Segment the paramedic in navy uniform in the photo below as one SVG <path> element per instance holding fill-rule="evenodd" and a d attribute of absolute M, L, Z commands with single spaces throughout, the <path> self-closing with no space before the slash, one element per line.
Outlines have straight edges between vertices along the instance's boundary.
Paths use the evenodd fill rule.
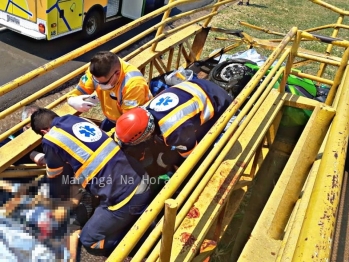
<path fill-rule="evenodd" d="M 122 115 L 117 121 L 115 131 L 116 137 L 124 144 L 129 147 L 136 146 L 141 148 L 143 143 L 145 148 L 152 147 L 153 153 L 155 149 L 163 150 L 153 158 L 157 165 L 164 168 L 175 165 L 180 165 L 228 107 L 232 103 L 232 99 L 224 89 L 212 82 L 202 79 L 196 79 L 194 80 L 186 81 L 164 90 L 148 102 L 145 106 L 132 109 Z M 150 145 L 153 143 L 157 145 Z"/>
<path fill-rule="evenodd" d="M 111 251 L 137 219 L 151 201 L 147 175 L 142 166 L 134 159 L 124 154 L 117 143 L 90 121 L 73 115 L 67 115 L 60 117 L 53 111 L 40 107 L 31 117 L 31 125 L 34 132 L 43 136 L 42 144 L 47 166 L 47 178 L 62 177 L 62 184 L 57 186 L 65 187 L 70 186 L 71 190 L 71 203 L 76 205 L 79 201 L 79 189 L 82 187 L 100 199 L 100 203 L 89 220 L 81 229 L 77 229 L 70 237 L 70 251 L 73 260 L 76 255 L 78 237 L 85 248 Z M 69 209 L 61 205 L 62 217 L 66 216 Z"/>

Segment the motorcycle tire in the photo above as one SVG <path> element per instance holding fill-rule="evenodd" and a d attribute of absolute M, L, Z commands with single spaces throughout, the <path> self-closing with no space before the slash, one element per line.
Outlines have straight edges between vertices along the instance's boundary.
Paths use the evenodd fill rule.
<path fill-rule="evenodd" d="M 229 95 L 233 97 L 237 96 L 245 86 L 250 80 L 254 74 L 253 70 L 246 66 L 245 67 L 245 63 L 257 64 L 252 61 L 245 59 L 233 59 L 220 63 L 211 70 L 209 74 L 209 80 L 215 83 L 227 91 Z"/>

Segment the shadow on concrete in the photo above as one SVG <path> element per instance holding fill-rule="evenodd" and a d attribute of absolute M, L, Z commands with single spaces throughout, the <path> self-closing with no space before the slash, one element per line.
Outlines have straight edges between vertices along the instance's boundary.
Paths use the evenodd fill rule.
<path fill-rule="evenodd" d="M 265 5 L 253 4 L 250 3 L 248 7 L 264 8 L 269 8 Z"/>

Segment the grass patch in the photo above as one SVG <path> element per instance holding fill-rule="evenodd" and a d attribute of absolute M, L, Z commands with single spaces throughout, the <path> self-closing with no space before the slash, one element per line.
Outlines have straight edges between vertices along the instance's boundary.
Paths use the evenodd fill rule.
<path fill-rule="evenodd" d="M 220 13 L 212 19 L 211 26 L 229 29 L 240 29 L 256 38 L 267 39 L 281 39 L 282 37 L 270 34 L 241 25 L 240 21 L 246 22 L 268 30 L 285 34 L 293 27 L 303 30 L 318 27 L 323 25 L 336 23 L 338 18 L 338 14 L 310 1 L 289 0 L 275 1 L 270 0 L 262 1 L 256 1 L 252 0 L 249 7 L 245 5 L 240 6 L 235 3 L 223 6 L 220 10 Z M 219 41 L 215 37 L 227 37 L 227 35 L 219 33 L 211 32 L 205 45 L 204 54 L 205 56 L 214 50 L 228 44 L 228 41 Z M 306 43 L 302 43 L 301 47 L 314 51 L 324 53 L 326 50 L 326 45 L 318 42 L 310 41 Z M 343 0 L 328 1 L 329 4 L 334 5 L 340 8 L 345 8 L 347 5 L 347 1 Z M 341 29 L 337 37 L 345 40 L 349 40 L 348 31 Z M 316 73 L 318 67 L 314 67 L 314 63 L 313 66 L 299 68 L 303 71 L 309 73 Z M 334 29 L 324 29 L 326 30 L 317 31 L 316 34 L 331 36 Z M 331 54 L 342 56 L 343 48 L 334 47 Z M 268 56 L 270 52 L 260 48 L 255 48 L 263 55 Z M 324 77 L 333 76 L 333 69 L 326 71 Z M 343 23 L 348 24 L 349 17 L 345 17 Z M 232 51 L 234 53 L 244 49 L 240 48 Z"/>

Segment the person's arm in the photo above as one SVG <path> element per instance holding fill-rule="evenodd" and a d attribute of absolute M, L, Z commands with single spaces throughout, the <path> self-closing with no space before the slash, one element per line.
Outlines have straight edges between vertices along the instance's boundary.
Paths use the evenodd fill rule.
<path fill-rule="evenodd" d="M 71 189 L 70 197 L 69 201 L 62 201 L 56 202 L 54 210 L 52 212 L 52 216 L 56 221 L 60 223 L 64 221 L 68 216 L 72 209 L 74 209 L 79 203 L 81 199 L 82 195 L 79 190 L 80 186 L 78 185 L 70 185 Z M 68 225 L 72 227 L 68 230 L 67 243 L 67 247 L 69 251 L 70 255 L 70 261 L 75 261 L 76 259 L 79 240 L 79 236 L 81 231 L 80 227 L 77 227 L 73 225 Z"/>
<path fill-rule="evenodd" d="M 90 108 L 96 105 L 96 104 L 86 100 L 87 98 L 88 100 L 90 96 L 95 90 L 94 83 L 91 75 L 88 70 L 87 70 L 84 75 L 80 78 L 80 80 L 78 84 L 73 92 L 69 94 L 67 101 L 68 104 L 75 109 L 80 112 L 85 112 L 89 111 Z"/>
<path fill-rule="evenodd" d="M 37 151 L 32 151 L 29 156 L 31 160 L 35 163 L 40 166 L 46 165 L 45 156 L 44 154 Z"/>
<path fill-rule="evenodd" d="M 68 96 L 68 98 L 70 97 L 84 95 L 88 95 L 92 94 L 95 90 L 95 88 L 91 73 L 90 74 L 89 70 L 86 70 L 85 74 L 81 77 L 78 83 L 75 88 Z"/>
<path fill-rule="evenodd" d="M 130 81 L 127 86 L 123 94 L 121 108 L 123 113 L 127 112 L 129 110 L 138 106 L 144 105 L 151 98 L 151 94 L 148 86 L 144 79 L 138 79 L 138 77 L 135 79 Z"/>
<path fill-rule="evenodd" d="M 157 159 L 157 162 L 160 166 L 165 167 L 169 165 L 175 165 L 183 159 L 187 158 L 196 146 L 198 142 L 197 142 L 195 129 L 193 125 L 189 125 L 183 127 L 179 130 L 174 131 L 168 138 L 166 143 L 170 149 L 160 154 Z"/>
<path fill-rule="evenodd" d="M 54 201 L 54 204 L 52 212 L 52 216 L 54 220 L 60 223 L 64 221 L 68 216 L 71 210 L 79 204 L 82 194 L 80 194 L 80 190 L 81 186 L 77 184 L 64 184 L 63 181 L 67 181 L 70 183 L 71 181 L 70 177 L 74 176 L 74 173 L 71 167 L 65 163 L 61 157 L 57 154 L 56 154 L 52 148 L 46 145 L 42 148 L 44 148 L 46 162 L 47 168 L 47 174 L 49 179 L 50 185 L 53 185 L 55 187 L 56 191 L 60 192 L 68 186 L 70 190 L 68 199 Z M 77 252 L 78 242 L 80 230 L 74 228 L 67 238 L 67 247 L 70 253 L 70 260 L 75 261 Z M 53 197 L 57 196 L 60 198 L 56 192 Z M 50 186 L 51 190 L 52 186 Z"/>
<path fill-rule="evenodd" d="M 78 184 L 71 184 L 72 179 L 71 179 L 74 175 L 73 169 L 48 145 L 43 145 L 43 149 L 45 153 L 46 169 L 47 173 L 48 181 L 50 185 L 50 192 L 51 198 L 57 199 L 55 209 L 57 209 L 57 217 L 60 217 L 64 210 L 66 211 L 72 208 L 79 203 L 80 194 L 79 193 L 79 189 L 82 187 Z"/>
<path fill-rule="evenodd" d="M 69 91 L 68 98 L 71 97 L 79 96 L 83 94 L 79 89 L 75 88 L 75 89 L 70 92 Z M 78 88 L 78 85 L 77 86 Z"/>
<path fill-rule="evenodd" d="M 76 261 L 78 245 L 79 241 L 79 237 L 81 232 L 81 230 L 76 230 L 68 236 L 68 242 L 67 244 L 70 255 L 70 261 Z"/>
<path fill-rule="evenodd" d="M 12 193 L 14 191 L 13 188 L 13 184 L 7 181 L 1 179 L 0 182 L 0 189 L 5 191 L 8 192 Z"/>

